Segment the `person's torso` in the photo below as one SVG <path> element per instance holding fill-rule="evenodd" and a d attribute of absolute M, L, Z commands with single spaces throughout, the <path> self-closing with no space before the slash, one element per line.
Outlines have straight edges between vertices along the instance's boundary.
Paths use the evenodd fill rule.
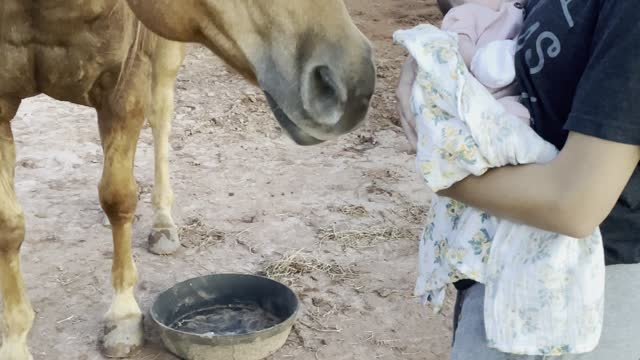
<path fill-rule="evenodd" d="M 516 71 L 521 92 L 521 100 L 531 111 L 532 125 L 538 134 L 561 149 L 569 133 L 563 128 L 571 112 L 576 91 L 581 78 L 590 60 L 592 40 L 598 21 L 602 0 L 529 0 L 526 10 L 524 26 L 518 40 L 518 50 L 516 56 Z M 640 172 L 637 167 L 629 183 L 611 214 L 601 226 L 605 244 L 607 264 L 630 263 L 640 263 Z M 600 100 L 604 105 L 607 100 L 607 94 L 603 93 Z"/>

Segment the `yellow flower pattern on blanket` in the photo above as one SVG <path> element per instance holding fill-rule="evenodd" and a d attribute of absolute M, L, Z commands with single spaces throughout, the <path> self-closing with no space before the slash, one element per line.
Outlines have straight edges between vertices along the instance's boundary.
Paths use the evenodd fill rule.
<path fill-rule="evenodd" d="M 485 284 L 485 328 L 489 345 L 506 353 L 532 355 L 557 355 L 588 352 L 596 346 L 601 332 L 604 295 L 604 258 L 602 240 L 599 229 L 586 239 L 578 240 L 500 219 L 451 199 L 434 195 L 427 217 L 427 225 L 420 239 L 416 294 L 438 311 L 445 299 L 447 285 L 462 279 L 471 279 Z M 419 69 L 413 89 L 412 104 L 417 123 L 418 136 L 417 167 L 429 187 L 435 191 L 444 189 L 469 176 L 480 176 L 490 168 L 511 165 L 551 161 L 557 154 L 557 150 L 514 116 L 510 115 L 469 72 L 457 50 L 457 36 L 428 25 L 421 25 L 413 29 L 394 33 L 394 40 L 406 47 L 418 63 Z"/>

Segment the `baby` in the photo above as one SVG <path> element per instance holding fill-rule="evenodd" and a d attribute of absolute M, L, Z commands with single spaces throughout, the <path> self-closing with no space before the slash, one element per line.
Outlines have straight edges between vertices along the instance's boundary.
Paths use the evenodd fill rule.
<path fill-rule="evenodd" d="M 518 101 L 519 96 L 515 79 L 515 65 L 514 61 L 517 43 L 516 39 L 522 29 L 523 24 L 524 0 L 438 0 L 438 5 L 444 16 L 441 29 L 458 35 L 459 50 L 469 70 L 480 83 L 484 85 L 505 108 L 505 110 L 521 119 L 529 125 L 530 119 L 529 110 Z"/>
<path fill-rule="evenodd" d="M 474 280 L 485 285 L 483 312 L 485 333 L 489 346 L 505 353 L 529 355 L 557 355 L 590 352 L 597 345 L 602 328 L 604 296 L 604 251 L 599 230 L 580 240 L 502 219 L 449 198 L 438 196 L 438 192 L 470 176 L 480 176 L 490 169 L 504 166 L 549 162 L 558 155 L 557 149 L 538 135 L 529 125 L 529 112 L 518 102 L 515 69 L 516 38 L 523 25 L 523 4 L 513 0 L 437 0 L 445 16 L 440 29 L 428 24 L 422 24 L 407 30 L 399 30 L 394 33 L 394 41 L 404 46 L 416 61 L 417 73 L 411 85 L 410 104 L 417 140 L 417 168 L 430 188 L 434 191 L 424 231 L 420 239 L 415 295 L 438 310 L 444 303 L 448 285 L 464 279 Z"/>

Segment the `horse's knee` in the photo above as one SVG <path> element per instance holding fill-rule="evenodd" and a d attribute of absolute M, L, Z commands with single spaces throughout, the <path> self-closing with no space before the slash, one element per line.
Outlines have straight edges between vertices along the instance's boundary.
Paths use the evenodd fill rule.
<path fill-rule="evenodd" d="M 16 252 L 19 251 L 21 245 L 24 239 L 25 231 L 25 222 L 24 215 L 19 206 L 6 203 L 0 205 L 0 253 Z"/>
<path fill-rule="evenodd" d="M 134 216 L 137 204 L 137 185 L 133 179 L 122 181 L 117 181 L 112 177 L 107 176 L 100 182 L 99 189 L 100 203 L 111 224 L 114 225 L 130 222 Z"/>

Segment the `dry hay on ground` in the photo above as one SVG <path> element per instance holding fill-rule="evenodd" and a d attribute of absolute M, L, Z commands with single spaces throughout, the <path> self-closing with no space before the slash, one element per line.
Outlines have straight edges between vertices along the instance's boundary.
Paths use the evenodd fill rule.
<path fill-rule="evenodd" d="M 341 245 L 343 249 L 350 248 L 357 250 L 371 248 L 381 243 L 391 241 L 393 242 L 401 240 L 414 239 L 415 237 L 412 231 L 403 228 L 393 227 L 379 227 L 356 230 L 349 230 L 339 231 L 334 227 L 319 229 L 318 236 L 320 243 L 329 241 L 336 242 Z"/>
<path fill-rule="evenodd" d="M 355 205 L 342 205 L 344 206 L 332 207 L 329 209 L 332 211 L 337 212 L 347 216 L 356 217 L 364 217 L 369 215 L 369 213 L 367 209 L 363 206 Z"/>
<path fill-rule="evenodd" d="M 267 277 L 290 284 L 294 283 L 299 276 L 310 274 L 317 272 L 326 274 L 333 280 L 341 280 L 352 279 L 358 275 L 353 266 L 343 266 L 333 262 L 332 263 L 324 262 L 315 257 L 302 254 L 300 250 L 292 254 L 284 255 L 281 259 L 271 263 L 266 266 L 263 272 Z"/>

